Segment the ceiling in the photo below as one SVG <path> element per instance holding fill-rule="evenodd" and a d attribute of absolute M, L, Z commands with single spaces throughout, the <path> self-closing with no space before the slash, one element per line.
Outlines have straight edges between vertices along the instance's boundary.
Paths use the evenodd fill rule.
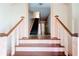
<path fill-rule="evenodd" d="M 29 3 L 29 11 L 32 12 L 39 11 L 41 15 L 41 18 L 46 17 L 49 15 L 51 6 L 50 3 Z"/>

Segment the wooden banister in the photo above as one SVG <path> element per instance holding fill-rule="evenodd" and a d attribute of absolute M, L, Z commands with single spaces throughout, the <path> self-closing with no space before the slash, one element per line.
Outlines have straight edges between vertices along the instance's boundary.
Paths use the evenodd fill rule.
<path fill-rule="evenodd" d="M 0 37 L 3 37 L 8 35 L 5 33 L 0 33 Z"/>
<path fill-rule="evenodd" d="M 0 37 L 2 37 L 9 36 L 13 31 L 24 19 L 24 17 L 22 16 L 20 17 L 21 19 L 14 27 L 10 29 L 8 33 L 0 33 Z"/>
<path fill-rule="evenodd" d="M 60 16 L 56 15 L 55 17 L 59 22 L 62 26 L 71 36 L 78 37 L 78 33 L 73 33 L 63 24 L 65 23 L 61 23 L 63 22 L 59 20 L 61 19 L 57 18 Z"/>

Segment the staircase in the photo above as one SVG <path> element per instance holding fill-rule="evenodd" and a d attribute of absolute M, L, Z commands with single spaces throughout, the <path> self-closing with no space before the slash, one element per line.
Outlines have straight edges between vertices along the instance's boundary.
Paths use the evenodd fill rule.
<path fill-rule="evenodd" d="M 30 33 L 30 35 L 37 35 L 38 31 L 38 20 L 39 19 L 35 18 L 32 29 Z"/>
<path fill-rule="evenodd" d="M 26 26 L 23 25 L 26 25 L 26 19 L 25 21 L 23 15 L 20 20 L 8 31 L 10 32 L 4 33 L 0 33 L 0 38 L 2 41 L 1 40 L 1 45 L 0 49 L 1 47 L 0 53 L 1 51 L 0 55 L 5 56 L 6 53 L 8 56 L 64 56 L 68 55 L 66 56 L 70 55 L 68 53 L 70 52 L 67 51 L 69 47 L 67 46 L 71 43 L 68 43 L 68 38 L 74 40 L 78 38 L 78 33 L 73 33 L 62 23 L 58 17 L 59 16 L 55 16 L 56 18 L 62 26 L 62 28 L 61 27 L 58 23 L 57 26 L 57 28 L 56 28 L 58 31 L 59 32 L 55 34 L 58 34 L 60 36 L 61 40 L 56 37 L 55 37 L 51 39 L 50 36 L 46 36 L 42 37 L 41 36 L 39 37 L 35 36 L 37 37 L 32 36 L 28 38 L 24 37 L 27 32 L 28 31 L 24 31 L 26 30 Z M 75 46 L 77 47 L 78 46 L 73 44 L 73 48 L 71 48 L 75 50 L 74 51 L 74 52 L 77 51 L 76 48 L 74 49 Z M 77 57 L 77 53 L 75 54 L 76 53 L 72 53 L 72 56 L 75 56 L 76 55 Z M 65 46 L 61 46 L 61 42 L 60 41 L 64 42 L 62 44 Z M 67 35 L 68 33 L 69 35 L 70 36 Z M 66 31 L 63 30 L 65 29 Z M 54 30 L 53 32 L 55 33 Z M 64 29 L 62 29 L 63 27 Z M 19 46 L 18 44 L 19 42 Z M 23 39 L 20 39 L 21 38 Z M 7 41 L 6 40 L 7 38 Z M 7 43 L 7 46 L 6 44 Z M 9 49 L 6 49 L 7 48 Z"/>
<path fill-rule="evenodd" d="M 65 56 L 64 49 L 64 47 L 60 45 L 60 39 L 56 38 L 51 39 L 49 38 L 43 38 L 45 39 L 41 38 L 40 39 L 38 38 L 31 38 L 27 39 L 25 36 L 24 38 L 20 39 L 18 47 L 17 45 L 15 51 L 16 49 L 14 57 L 15 56 Z"/>

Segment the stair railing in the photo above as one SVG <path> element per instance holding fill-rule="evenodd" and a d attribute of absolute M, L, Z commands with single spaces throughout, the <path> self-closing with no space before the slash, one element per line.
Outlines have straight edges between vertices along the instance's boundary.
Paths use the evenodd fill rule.
<path fill-rule="evenodd" d="M 78 33 L 72 33 L 64 23 L 60 20 L 58 15 L 56 15 L 55 17 L 56 21 L 55 19 L 56 30 L 57 28 L 56 32 L 59 39 L 62 39 L 60 41 L 61 45 L 65 47 L 64 51 L 65 49 L 65 54 L 68 55 L 74 55 L 75 54 L 74 50 L 75 51 L 73 48 L 72 43 L 70 47 L 69 45 L 71 44 L 69 42 L 73 43 L 72 42 L 72 40 L 76 39 L 74 40 L 76 40 L 78 36 Z M 75 44 L 74 43 L 74 45 L 75 45 Z M 77 53 L 76 52 L 76 54 L 77 54 Z"/>
<path fill-rule="evenodd" d="M 15 47 L 16 45 L 19 45 L 19 39 L 21 39 L 24 36 L 26 35 L 26 26 L 25 25 L 26 24 L 26 20 L 24 20 L 24 17 L 22 16 L 20 18 L 19 21 L 9 30 L 9 32 L 6 33 L 0 33 L 0 41 L 2 39 L 4 40 L 4 43 L 1 44 L 4 45 L 3 47 L 6 47 L 1 49 L 5 49 L 1 51 L 0 52 L 4 53 L 0 55 L 14 55 L 15 54 Z M 0 48 L 1 48 L 1 47 Z"/>

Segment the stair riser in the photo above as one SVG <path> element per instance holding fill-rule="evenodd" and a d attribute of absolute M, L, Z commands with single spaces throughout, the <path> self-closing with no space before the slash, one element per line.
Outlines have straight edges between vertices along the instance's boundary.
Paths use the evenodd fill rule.
<path fill-rule="evenodd" d="M 52 52 L 60 52 L 64 51 L 64 48 L 60 47 L 16 47 L 16 51 L 40 51 L 45 52 L 43 51 Z"/>
<path fill-rule="evenodd" d="M 25 44 L 38 44 L 36 43 L 41 44 L 60 44 L 60 40 L 20 40 L 20 42 L 18 43 Z"/>
<path fill-rule="evenodd" d="M 15 56 L 65 56 L 64 52 L 25 52 L 21 51 L 23 52 L 17 52 L 16 51 Z"/>

